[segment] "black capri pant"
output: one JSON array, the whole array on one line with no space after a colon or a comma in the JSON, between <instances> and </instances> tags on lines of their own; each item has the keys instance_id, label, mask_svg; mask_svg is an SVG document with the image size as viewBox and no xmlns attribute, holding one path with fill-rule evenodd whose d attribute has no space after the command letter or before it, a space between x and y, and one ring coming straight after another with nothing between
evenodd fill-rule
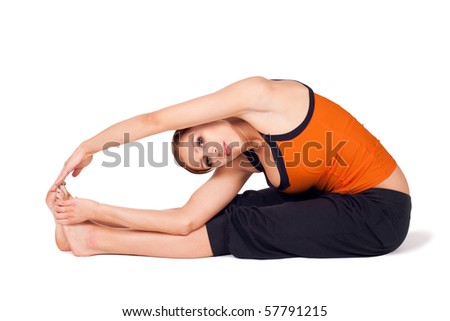
<instances>
[{"instance_id":1,"label":"black capri pant","mask_svg":"<svg viewBox=\"0 0 450 321\"><path fill-rule=\"evenodd\" d=\"M214 256L231 254L240 258L269 259L295 257L326 258L373 256L381 255L391 252L401 245L407 234L410 220L411 200L410 195L387 189L373 188L357 194L323 193L313 189L301 194L286 194L271 188L258 191L251 190L238 195L221 211L206 224L208 235Z\"/></svg>"}]
</instances>

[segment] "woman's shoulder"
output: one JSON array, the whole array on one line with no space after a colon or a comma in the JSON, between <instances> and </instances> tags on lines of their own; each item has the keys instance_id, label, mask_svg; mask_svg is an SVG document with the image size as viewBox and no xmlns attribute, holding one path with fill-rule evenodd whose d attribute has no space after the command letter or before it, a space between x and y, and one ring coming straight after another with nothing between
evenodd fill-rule
<instances>
[{"instance_id":1,"label":"woman's shoulder","mask_svg":"<svg viewBox=\"0 0 450 321\"><path fill-rule=\"evenodd\" d=\"M264 133L281 134L289 131L303 121L307 114L310 101L310 91L307 86L295 80L290 80L276 79L272 80L264 78L263 82L266 84L260 89L265 92L260 95L261 99L257 109L253 109L241 117L248 122L260 132Z\"/></svg>"}]
</instances>

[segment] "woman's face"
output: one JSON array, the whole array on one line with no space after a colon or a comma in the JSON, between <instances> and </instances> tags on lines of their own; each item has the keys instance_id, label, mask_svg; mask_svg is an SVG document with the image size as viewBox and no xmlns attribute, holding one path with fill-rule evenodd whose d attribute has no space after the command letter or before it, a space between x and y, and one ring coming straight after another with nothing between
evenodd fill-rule
<instances>
[{"instance_id":1,"label":"woman's face","mask_svg":"<svg viewBox=\"0 0 450 321\"><path fill-rule=\"evenodd\" d=\"M194 170L205 170L225 165L229 163L240 154L240 147L243 143L242 139L234 127L226 120L220 120L209 123L193 127L184 134L179 143L179 155L182 161L189 167Z\"/></svg>"}]
</instances>

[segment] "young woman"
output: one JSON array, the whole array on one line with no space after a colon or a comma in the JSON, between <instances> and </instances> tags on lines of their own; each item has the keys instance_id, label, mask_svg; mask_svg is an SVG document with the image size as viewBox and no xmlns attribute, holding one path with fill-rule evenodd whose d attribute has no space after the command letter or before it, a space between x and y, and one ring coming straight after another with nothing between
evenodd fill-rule
<instances>
[{"instance_id":1,"label":"young woman","mask_svg":"<svg viewBox=\"0 0 450 321\"><path fill-rule=\"evenodd\" d=\"M56 242L61 250L71 250L75 255L118 254L187 258L215 256L229 254L242 258L329 257L380 256L395 250L404 240L408 231L411 207L408 185L404 175L394 160L377 139L340 106L315 93L307 86L293 80L268 80L261 77L253 77L239 81L211 94L117 123L81 144L67 161L47 196L47 203L54 215L56 224ZM64 186L64 180L71 173L75 177L91 162L93 154L104 149L109 142L124 143L124 133L129 133L131 141L169 130L176 130L173 143L174 155L179 164L194 173L214 172L210 179L196 191L183 207L165 210L141 210L112 206L85 199L72 198ZM270 188L259 191L238 192L251 175L258 172L264 172Z\"/></svg>"}]
</instances>

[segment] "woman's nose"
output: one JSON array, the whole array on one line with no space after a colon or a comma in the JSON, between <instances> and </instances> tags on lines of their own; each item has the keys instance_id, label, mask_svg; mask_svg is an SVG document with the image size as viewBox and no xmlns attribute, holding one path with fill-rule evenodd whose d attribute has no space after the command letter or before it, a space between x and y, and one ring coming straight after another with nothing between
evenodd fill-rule
<instances>
[{"instance_id":1,"label":"woman's nose","mask_svg":"<svg viewBox=\"0 0 450 321\"><path fill-rule=\"evenodd\" d=\"M210 156L217 156L218 154L218 148L215 146L211 146L208 148L208 152Z\"/></svg>"}]
</instances>

